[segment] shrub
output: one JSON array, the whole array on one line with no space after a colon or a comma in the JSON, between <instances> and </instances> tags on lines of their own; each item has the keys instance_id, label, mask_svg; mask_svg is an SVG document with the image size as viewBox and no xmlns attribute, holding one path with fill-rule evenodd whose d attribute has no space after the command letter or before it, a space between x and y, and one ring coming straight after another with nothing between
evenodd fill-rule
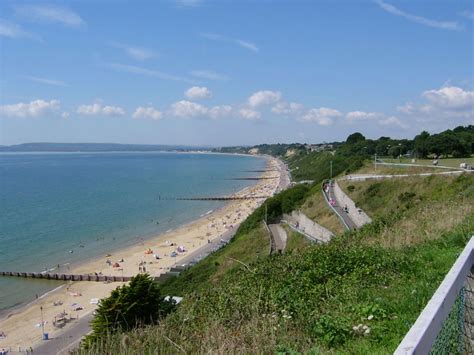
<instances>
[{"instance_id":1,"label":"shrub","mask_svg":"<svg viewBox=\"0 0 474 355\"><path fill-rule=\"evenodd\" d=\"M85 346L87 346L108 334L118 331L126 331L137 327L156 323L163 317L171 312L175 307L174 301L167 301L160 295L160 291L156 283L152 280L148 274L139 274L131 279L130 283L121 287L117 287L108 298L101 300L96 315L91 323L92 333L85 338Z\"/></svg>"}]
</instances>

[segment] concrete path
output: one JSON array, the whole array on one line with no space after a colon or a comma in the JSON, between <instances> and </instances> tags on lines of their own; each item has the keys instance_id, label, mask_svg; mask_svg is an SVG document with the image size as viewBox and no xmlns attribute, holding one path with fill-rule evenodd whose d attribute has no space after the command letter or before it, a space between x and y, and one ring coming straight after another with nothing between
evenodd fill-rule
<instances>
[{"instance_id":1,"label":"concrete path","mask_svg":"<svg viewBox=\"0 0 474 355\"><path fill-rule=\"evenodd\" d=\"M340 178L339 180L352 181L359 181L372 180L370 179L377 180L397 178L402 178L418 176L419 177L435 175L459 175L465 172L457 169L456 171L452 171L432 173L405 174L396 174L390 175L382 174L376 175L378 174L358 174L348 175Z\"/></svg>"},{"instance_id":2,"label":"concrete path","mask_svg":"<svg viewBox=\"0 0 474 355\"><path fill-rule=\"evenodd\" d=\"M340 204L337 200L332 186L330 186L329 189L328 193L324 192L326 199L330 207L336 214L339 218L344 226L347 230L353 230L358 229L356 225L349 216L343 209ZM335 205L333 205L329 204L330 199L331 200L336 201Z\"/></svg>"},{"instance_id":3,"label":"concrete path","mask_svg":"<svg viewBox=\"0 0 474 355\"><path fill-rule=\"evenodd\" d=\"M298 232L306 236L313 241L328 242L332 238L334 234L330 231L312 220L300 211L292 211L292 213L283 215L284 220L288 223L288 225L294 229Z\"/></svg>"},{"instance_id":4,"label":"concrete path","mask_svg":"<svg viewBox=\"0 0 474 355\"><path fill-rule=\"evenodd\" d=\"M43 342L42 344L34 348L33 354L50 355L56 354L59 355L64 355L68 354L73 350L79 347L80 341L84 335L88 334L91 330L89 323L93 318L92 312L74 321L73 327L68 327L61 333L55 337Z\"/></svg>"},{"instance_id":5,"label":"concrete path","mask_svg":"<svg viewBox=\"0 0 474 355\"><path fill-rule=\"evenodd\" d=\"M269 224L268 227L275 243L275 248L274 252L278 252L281 253L285 250L287 239L287 234L284 228L279 224Z\"/></svg>"},{"instance_id":6,"label":"concrete path","mask_svg":"<svg viewBox=\"0 0 474 355\"><path fill-rule=\"evenodd\" d=\"M456 170L469 172L473 172L473 170L461 168L459 167L454 167L439 165L415 164L417 163L389 163L378 160L375 165L395 166L410 167L425 167L437 169L443 169Z\"/></svg>"},{"instance_id":7,"label":"concrete path","mask_svg":"<svg viewBox=\"0 0 474 355\"><path fill-rule=\"evenodd\" d=\"M348 197L340 187L336 181L334 181L331 190L338 206L340 206L342 209L347 208L347 212L344 212L358 229L364 225L372 222L371 218L364 212L361 208L357 207L353 200Z\"/></svg>"}]
</instances>

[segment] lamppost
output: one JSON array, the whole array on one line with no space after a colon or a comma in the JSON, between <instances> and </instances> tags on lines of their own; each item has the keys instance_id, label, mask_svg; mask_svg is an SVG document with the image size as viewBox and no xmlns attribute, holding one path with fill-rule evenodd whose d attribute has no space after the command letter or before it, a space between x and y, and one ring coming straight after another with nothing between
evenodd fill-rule
<instances>
[{"instance_id":1,"label":"lamppost","mask_svg":"<svg viewBox=\"0 0 474 355\"><path fill-rule=\"evenodd\" d=\"M399 163L401 163L401 143L398 144L399 148Z\"/></svg>"},{"instance_id":2,"label":"lamppost","mask_svg":"<svg viewBox=\"0 0 474 355\"><path fill-rule=\"evenodd\" d=\"M333 172L333 162L331 159L330 164L330 180L332 180Z\"/></svg>"},{"instance_id":3,"label":"lamppost","mask_svg":"<svg viewBox=\"0 0 474 355\"><path fill-rule=\"evenodd\" d=\"M43 308L44 307L40 306L41 316L41 320L42 336L42 340L45 340L44 323L43 312Z\"/></svg>"}]
</instances>

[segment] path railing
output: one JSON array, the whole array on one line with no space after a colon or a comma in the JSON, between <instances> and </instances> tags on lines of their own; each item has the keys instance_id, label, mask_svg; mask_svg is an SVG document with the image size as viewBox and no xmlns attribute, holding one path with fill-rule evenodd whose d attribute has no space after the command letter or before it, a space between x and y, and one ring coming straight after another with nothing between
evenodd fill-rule
<instances>
[{"instance_id":1,"label":"path railing","mask_svg":"<svg viewBox=\"0 0 474 355\"><path fill-rule=\"evenodd\" d=\"M396 350L394 355L421 354L473 354L474 348L474 235L456 261L435 293Z\"/></svg>"}]
</instances>

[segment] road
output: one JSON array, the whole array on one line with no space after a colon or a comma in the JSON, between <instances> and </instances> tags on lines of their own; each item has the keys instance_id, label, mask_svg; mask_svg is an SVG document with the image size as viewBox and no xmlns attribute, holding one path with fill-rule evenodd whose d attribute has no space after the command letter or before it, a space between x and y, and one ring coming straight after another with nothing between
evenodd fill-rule
<instances>
[{"instance_id":1,"label":"road","mask_svg":"<svg viewBox=\"0 0 474 355\"><path fill-rule=\"evenodd\" d=\"M268 229L269 228L274 240L275 244L275 251L278 252L283 252L286 246L287 239L287 235L285 229L279 224L272 224L268 225Z\"/></svg>"},{"instance_id":2,"label":"road","mask_svg":"<svg viewBox=\"0 0 474 355\"><path fill-rule=\"evenodd\" d=\"M328 196L328 198L333 200L336 201L336 205L334 206L333 207L339 215L344 221L345 227L349 230L353 230L358 229L356 225L349 216L343 209L343 206L341 207L338 202L336 198L334 192L333 187L334 186L330 185Z\"/></svg>"},{"instance_id":3,"label":"road","mask_svg":"<svg viewBox=\"0 0 474 355\"><path fill-rule=\"evenodd\" d=\"M65 355L74 349L79 346L80 341L82 337L90 332L90 321L92 320L93 316L92 312L80 318L68 327L56 337L44 342L40 345L34 348L33 354L52 355L52 354Z\"/></svg>"}]
</instances>

